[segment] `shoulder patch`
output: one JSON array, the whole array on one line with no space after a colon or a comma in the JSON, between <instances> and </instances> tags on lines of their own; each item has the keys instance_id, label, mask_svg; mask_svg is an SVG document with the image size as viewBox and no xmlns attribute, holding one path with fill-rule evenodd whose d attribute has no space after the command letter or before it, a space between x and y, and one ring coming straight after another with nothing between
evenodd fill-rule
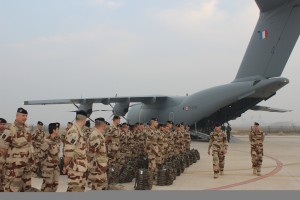
<instances>
[{"instance_id":1,"label":"shoulder patch","mask_svg":"<svg viewBox=\"0 0 300 200\"><path fill-rule=\"evenodd\" d=\"M73 145L75 145L77 142L79 138L78 133L74 132L69 132L66 136L66 141Z\"/></svg>"},{"instance_id":2,"label":"shoulder patch","mask_svg":"<svg viewBox=\"0 0 300 200\"><path fill-rule=\"evenodd\" d=\"M7 129L2 133L1 138L1 139L5 141L10 135L11 133L9 129Z\"/></svg>"}]
</instances>

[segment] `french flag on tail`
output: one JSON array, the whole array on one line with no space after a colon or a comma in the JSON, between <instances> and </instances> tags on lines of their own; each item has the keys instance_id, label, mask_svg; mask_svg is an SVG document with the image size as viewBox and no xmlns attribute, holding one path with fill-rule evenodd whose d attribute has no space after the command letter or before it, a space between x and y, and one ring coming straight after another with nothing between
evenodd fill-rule
<instances>
[{"instance_id":1,"label":"french flag on tail","mask_svg":"<svg viewBox=\"0 0 300 200\"><path fill-rule=\"evenodd\" d=\"M268 38L269 33L268 30L263 30L265 31L259 31L261 39L264 39Z\"/></svg>"}]
</instances>

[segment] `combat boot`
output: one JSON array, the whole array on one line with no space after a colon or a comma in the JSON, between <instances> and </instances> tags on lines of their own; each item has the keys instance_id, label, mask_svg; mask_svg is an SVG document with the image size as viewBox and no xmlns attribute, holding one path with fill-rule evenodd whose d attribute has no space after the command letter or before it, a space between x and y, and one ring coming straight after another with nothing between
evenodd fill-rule
<instances>
[{"instance_id":1,"label":"combat boot","mask_svg":"<svg viewBox=\"0 0 300 200\"><path fill-rule=\"evenodd\" d=\"M217 179L219 176L219 174L217 173L214 174L214 179Z\"/></svg>"},{"instance_id":2,"label":"combat boot","mask_svg":"<svg viewBox=\"0 0 300 200\"><path fill-rule=\"evenodd\" d=\"M261 176L261 172L259 171L257 171L257 176Z\"/></svg>"},{"instance_id":3,"label":"combat boot","mask_svg":"<svg viewBox=\"0 0 300 200\"><path fill-rule=\"evenodd\" d=\"M220 171L220 175L223 176L224 175L224 171Z\"/></svg>"},{"instance_id":4,"label":"combat boot","mask_svg":"<svg viewBox=\"0 0 300 200\"><path fill-rule=\"evenodd\" d=\"M253 174L256 175L257 173L257 169L255 168L253 168Z\"/></svg>"}]
</instances>

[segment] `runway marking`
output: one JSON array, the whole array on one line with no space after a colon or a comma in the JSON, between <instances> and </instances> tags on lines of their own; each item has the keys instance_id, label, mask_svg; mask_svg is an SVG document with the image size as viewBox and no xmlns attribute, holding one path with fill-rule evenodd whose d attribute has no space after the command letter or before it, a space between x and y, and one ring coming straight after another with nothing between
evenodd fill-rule
<instances>
[{"instance_id":1,"label":"runway marking","mask_svg":"<svg viewBox=\"0 0 300 200\"><path fill-rule=\"evenodd\" d=\"M249 180L244 181L231 184L219 187L214 188L210 188L206 190L222 190L235 187L238 186L247 184L261 180L269 177L274 175L280 171L281 171L283 167L283 163L277 159L270 156L265 155L265 157L267 157L275 161L276 163L276 168L270 172L264 175L260 176L257 177Z\"/></svg>"}]
</instances>

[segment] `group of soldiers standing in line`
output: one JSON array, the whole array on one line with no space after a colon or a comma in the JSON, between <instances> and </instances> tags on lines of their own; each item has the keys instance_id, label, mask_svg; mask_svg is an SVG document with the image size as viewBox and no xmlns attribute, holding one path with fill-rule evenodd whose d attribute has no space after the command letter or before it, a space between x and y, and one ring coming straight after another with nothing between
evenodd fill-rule
<instances>
[{"instance_id":1,"label":"group of soldiers standing in line","mask_svg":"<svg viewBox=\"0 0 300 200\"><path fill-rule=\"evenodd\" d=\"M86 183L93 190L105 190L110 189L107 174L108 167L113 167L119 171L128 161L139 156L148 156L148 167L153 177L153 184L156 184L158 169L162 167L163 163L173 156L190 150L191 139L188 126L186 126L182 123L176 125L176 130L173 130L174 126L173 122L169 121L165 124L158 124L157 118L152 118L148 127L140 123L130 126L126 123L120 124L120 116L113 116L113 122L111 126L104 118L99 118L95 119L95 127L90 129L87 119L87 113L84 111L76 111L76 120L74 124L69 123L65 134L60 134L60 123L57 122L48 124L48 135L44 131L44 124L39 121L36 129L32 134L26 123L28 112L22 108L18 108L15 122L6 127L6 120L0 117L0 191L10 192L31 191L31 177L40 171L42 174L43 182L41 187L41 191L48 192L54 192L58 189L60 170L59 166L60 158L59 156L61 140L63 145L63 165L62 172L68 175L68 192L85 192Z\"/></svg>"},{"instance_id":2,"label":"group of soldiers standing in line","mask_svg":"<svg viewBox=\"0 0 300 200\"><path fill-rule=\"evenodd\" d=\"M222 129L222 127L220 123L216 123L215 126L214 130L210 135L210 139L208 149L208 155L212 154L213 158L213 165L214 177L215 179L219 177L219 175L223 176L224 174L225 156L227 154L228 146L228 140L227 135ZM261 169L263 157L263 147L264 139L265 135L263 131L260 130L259 123L255 122L254 125L254 129L252 126L249 136L249 140L251 147L251 153L253 173L255 175L261 176Z\"/></svg>"}]
</instances>

